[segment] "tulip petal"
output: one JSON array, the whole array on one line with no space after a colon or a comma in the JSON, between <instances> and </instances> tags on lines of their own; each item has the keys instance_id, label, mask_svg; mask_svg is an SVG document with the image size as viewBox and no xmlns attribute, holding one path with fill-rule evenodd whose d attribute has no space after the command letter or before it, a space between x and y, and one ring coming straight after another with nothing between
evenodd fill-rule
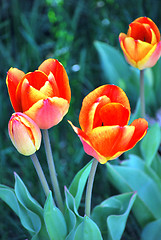
<instances>
[{"instance_id":1,"label":"tulip petal","mask_svg":"<svg viewBox=\"0 0 161 240\"><path fill-rule=\"evenodd\" d=\"M44 99L48 97L46 96L38 90L32 87L29 83L27 79L24 79L22 84L21 87L21 91L18 89L17 95L19 96L21 103L23 112L28 110L33 104L42 99ZM19 91L21 94L22 95L18 95Z\"/></svg>"},{"instance_id":2,"label":"tulip petal","mask_svg":"<svg viewBox=\"0 0 161 240\"><path fill-rule=\"evenodd\" d=\"M89 111L88 115L89 117L88 121L88 125L86 125L86 132L92 131L91 130L94 128L102 125L102 121L100 117L99 112L103 105L104 105L110 102L110 99L106 96L102 96L98 98L96 102L92 105L90 110ZM86 120L86 116L85 114L85 119L84 119L86 122L87 118Z\"/></svg>"},{"instance_id":3,"label":"tulip petal","mask_svg":"<svg viewBox=\"0 0 161 240\"><path fill-rule=\"evenodd\" d=\"M149 43L138 40L136 40L130 37L126 37L128 38L125 38L123 45L124 43L124 49L126 50L126 54L130 57L127 57L133 60L137 63L140 60L144 58L153 47L153 45L149 44Z\"/></svg>"},{"instance_id":4,"label":"tulip petal","mask_svg":"<svg viewBox=\"0 0 161 240\"><path fill-rule=\"evenodd\" d=\"M157 40L158 43L160 40L160 32L157 26L156 25L150 18L146 17L139 17L141 18L136 18L138 19L134 20L134 23L138 22L142 24L148 24L153 30L156 36Z\"/></svg>"},{"instance_id":5,"label":"tulip petal","mask_svg":"<svg viewBox=\"0 0 161 240\"><path fill-rule=\"evenodd\" d=\"M156 63L160 57L161 55L161 41L157 44L155 44L151 50L145 57L145 58L139 61L138 64L137 63L139 69L141 70L146 68L153 67Z\"/></svg>"},{"instance_id":6,"label":"tulip petal","mask_svg":"<svg viewBox=\"0 0 161 240\"><path fill-rule=\"evenodd\" d=\"M40 148L41 140L41 134L40 130L33 120L24 114L19 112L13 114L9 122L8 127L10 137L13 144L22 155L28 156L34 153Z\"/></svg>"},{"instance_id":7,"label":"tulip petal","mask_svg":"<svg viewBox=\"0 0 161 240\"><path fill-rule=\"evenodd\" d=\"M130 126L134 126L135 128L135 130L132 138L126 147L127 150L128 148L128 150L134 147L138 141L139 141L144 137L147 132L148 126L148 122L144 119L140 118L135 120L130 124Z\"/></svg>"},{"instance_id":8,"label":"tulip petal","mask_svg":"<svg viewBox=\"0 0 161 240\"><path fill-rule=\"evenodd\" d=\"M40 65L38 69L45 73L47 75L49 75L51 71L52 72L55 78L55 80L57 84L59 91L60 97L66 99L69 103L71 98L71 93L69 84L69 80L66 72L62 64L55 59L47 59Z\"/></svg>"},{"instance_id":9,"label":"tulip petal","mask_svg":"<svg viewBox=\"0 0 161 240\"><path fill-rule=\"evenodd\" d=\"M92 129L93 127L93 121L91 121L91 111L95 111L93 110L92 109L94 104L97 103L99 98L103 96L106 96L108 100L108 104L110 98L111 103L112 102L119 103L123 105L131 114L129 101L124 91L120 88L114 85L104 85L100 87L99 87L93 91L88 94L84 99L82 105L82 106L79 117L79 122L82 130L86 132L88 129Z\"/></svg>"},{"instance_id":10,"label":"tulip petal","mask_svg":"<svg viewBox=\"0 0 161 240\"><path fill-rule=\"evenodd\" d=\"M22 71L16 68L10 68L7 74L6 82L8 89L9 94L12 105L15 111L21 111L21 107L19 103L18 101L17 103L16 96L16 89L21 79L24 77L25 73Z\"/></svg>"},{"instance_id":11,"label":"tulip petal","mask_svg":"<svg viewBox=\"0 0 161 240\"><path fill-rule=\"evenodd\" d=\"M133 22L129 25L129 29L127 35L127 36L132 38L136 40L140 40L144 42L151 43L152 37L152 33L150 29L150 27L148 24L147 26L137 22Z\"/></svg>"},{"instance_id":12,"label":"tulip petal","mask_svg":"<svg viewBox=\"0 0 161 240\"><path fill-rule=\"evenodd\" d=\"M106 163L109 159L103 156L94 149L89 141L89 139L87 135L80 129L76 127L69 121L68 121L72 127L73 129L80 139L80 141L81 141L85 152L89 155L95 158L96 159L102 164Z\"/></svg>"},{"instance_id":13,"label":"tulip petal","mask_svg":"<svg viewBox=\"0 0 161 240\"><path fill-rule=\"evenodd\" d=\"M130 115L128 109L125 108L122 104L118 103L109 103L102 107L99 113L104 126L108 126L117 125L122 126L127 125L128 121L129 121Z\"/></svg>"},{"instance_id":14,"label":"tulip petal","mask_svg":"<svg viewBox=\"0 0 161 240\"><path fill-rule=\"evenodd\" d=\"M119 155L123 152L127 150L127 146L133 136L135 129L135 127L133 126L126 126L122 127L118 126L104 126L100 127L93 129L91 133L88 134L89 140L94 149L102 155L107 158L113 160L117 153L118 154L119 152Z\"/></svg>"},{"instance_id":15,"label":"tulip petal","mask_svg":"<svg viewBox=\"0 0 161 240\"><path fill-rule=\"evenodd\" d=\"M41 129L48 129L57 124L61 121L64 116L68 111L69 105L68 101L64 99L56 97L52 97L54 98L49 98L41 100L32 105L33 106L26 111L24 113L34 120Z\"/></svg>"}]
</instances>

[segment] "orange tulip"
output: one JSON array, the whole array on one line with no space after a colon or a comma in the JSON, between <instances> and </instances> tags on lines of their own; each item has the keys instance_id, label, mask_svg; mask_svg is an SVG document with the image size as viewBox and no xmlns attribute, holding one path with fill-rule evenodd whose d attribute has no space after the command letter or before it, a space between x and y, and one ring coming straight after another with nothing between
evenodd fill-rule
<instances>
[{"instance_id":1,"label":"orange tulip","mask_svg":"<svg viewBox=\"0 0 161 240\"><path fill-rule=\"evenodd\" d=\"M71 97L71 93L67 74L64 68L61 63L54 59L48 59L42 63L36 71L30 72L26 74L16 68L12 68L8 71L6 81L11 102L13 107L16 112L22 112L34 120L41 129L48 129L57 124L61 121L64 116L68 111Z\"/></svg>"},{"instance_id":2,"label":"orange tulip","mask_svg":"<svg viewBox=\"0 0 161 240\"><path fill-rule=\"evenodd\" d=\"M127 125L130 117L130 108L129 101L126 95L122 89L114 85L105 85L100 87L99 87L90 93L85 97L83 101L82 106L79 117L79 121L81 129L75 127L69 120L69 122L79 137L83 145L85 152L90 155L97 159L99 162L103 164L110 160L114 159L118 157L124 152L134 147L138 141L142 139L147 132L148 124L146 120L141 118L133 121L130 125Z\"/></svg>"},{"instance_id":3,"label":"orange tulip","mask_svg":"<svg viewBox=\"0 0 161 240\"><path fill-rule=\"evenodd\" d=\"M24 114L19 112L15 112L17 113L12 114L8 126L8 130L10 138L13 144L18 151L22 154L26 156L32 155L34 153L40 148L41 140L41 132L39 128L34 121Z\"/></svg>"},{"instance_id":4,"label":"orange tulip","mask_svg":"<svg viewBox=\"0 0 161 240\"><path fill-rule=\"evenodd\" d=\"M129 28L127 33L128 34L120 33L119 38L120 44L127 62L134 67L138 68L138 69L142 70L146 68L154 66L160 57L161 53L161 47L160 34L159 30L155 24L152 20L146 17L142 17L138 18L129 25Z\"/></svg>"}]
</instances>

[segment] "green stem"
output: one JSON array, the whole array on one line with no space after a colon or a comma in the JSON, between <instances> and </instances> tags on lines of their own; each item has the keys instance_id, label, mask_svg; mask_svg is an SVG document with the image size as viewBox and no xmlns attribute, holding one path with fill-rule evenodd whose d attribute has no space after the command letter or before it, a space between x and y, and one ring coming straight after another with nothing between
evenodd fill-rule
<instances>
[{"instance_id":1,"label":"green stem","mask_svg":"<svg viewBox=\"0 0 161 240\"><path fill-rule=\"evenodd\" d=\"M63 212L63 202L59 186L57 178L57 176L54 163L53 158L51 147L48 131L47 129L43 129L42 131L43 135L45 148L47 159L48 166L50 174L51 182L52 182L53 190L54 191L57 204L60 210Z\"/></svg>"},{"instance_id":2,"label":"green stem","mask_svg":"<svg viewBox=\"0 0 161 240\"><path fill-rule=\"evenodd\" d=\"M145 118L145 106L144 91L144 70L140 70L140 94L141 108L141 117Z\"/></svg>"},{"instance_id":3,"label":"green stem","mask_svg":"<svg viewBox=\"0 0 161 240\"><path fill-rule=\"evenodd\" d=\"M35 153L30 156L31 158L37 173L40 181L41 183L46 196L48 196L50 190L44 174L38 159Z\"/></svg>"},{"instance_id":4,"label":"green stem","mask_svg":"<svg viewBox=\"0 0 161 240\"><path fill-rule=\"evenodd\" d=\"M96 170L97 168L98 162L94 157L92 164L90 172L88 179L86 192L85 205L85 215L89 217L90 217L91 205L91 201L92 191L94 179Z\"/></svg>"}]
</instances>

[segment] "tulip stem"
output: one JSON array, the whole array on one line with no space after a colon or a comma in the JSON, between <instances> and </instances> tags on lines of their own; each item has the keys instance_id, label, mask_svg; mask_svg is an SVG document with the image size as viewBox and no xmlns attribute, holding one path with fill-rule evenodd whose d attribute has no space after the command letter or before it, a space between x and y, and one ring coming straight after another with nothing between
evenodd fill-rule
<instances>
[{"instance_id":1,"label":"tulip stem","mask_svg":"<svg viewBox=\"0 0 161 240\"><path fill-rule=\"evenodd\" d=\"M54 163L53 158L51 147L48 131L47 129L43 129L42 131L43 135L45 148L47 159L48 166L50 174L51 182L52 182L53 190L55 194L56 202L60 210L63 212L64 207L63 206L63 202L60 190L59 185L57 178L57 176Z\"/></svg>"},{"instance_id":2,"label":"tulip stem","mask_svg":"<svg viewBox=\"0 0 161 240\"><path fill-rule=\"evenodd\" d=\"M85 205L85 215L89 217L90 217L91 207L91 202L92 192L94 179L98 163L98 162L94 157L92 164L88 179L86 192Z\"/></svg>"},{"instance_id":3,"label":"tulip stem","mask_svg":"<svg viewBox=\"0 0 161 240\"><path fill-rule=\"evenodd\" d=\"M141 108L141 117L145 118L145 106L144 91L144 70L140 70L140 94Z\"/></svg>"},{"instance_id":4,"label":"tulip stem","mask_svg":"<svg viewBox=\"0 0 161 240\"><path fill-rule=\"evenodd\" d=\"M46 196L47 197L49 193L50 190L46 179L42 169L39 161L35 153L30 156L34 165L35 169L37 173L42 186L45 194Z\"/></svg>"}]
</instances>

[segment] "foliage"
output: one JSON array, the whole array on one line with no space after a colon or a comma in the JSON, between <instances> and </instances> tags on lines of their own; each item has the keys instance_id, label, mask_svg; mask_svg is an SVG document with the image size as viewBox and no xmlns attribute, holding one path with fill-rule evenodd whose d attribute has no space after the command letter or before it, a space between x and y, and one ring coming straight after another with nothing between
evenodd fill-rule
<instances>
[{"instance_id":1,"label":"foliage","mask_svg":"<svg viewBox=\"0 0 161 240\"><path fill-rule=\"evenodd\" d=\"M44 209L45 198L37 181L37 177L30 160L19 155L11 145L7 131L7 124L13 110L10 105L7 90L5 83L6 73L10 67L17 67L26 72L36 69L42 61L49 57L57 58L64 64L69 76L72 93L72 100L70 110L67 117L57 126L50 131L51 143L54 147L53 151L62 190L64 186L64 178L69 189L65 188L66 204L66 210L64 228L64 234L71 229L74 234L93 225L98 235L100 234L95 224L95 213L103 206L107 213L105 221L110 217L118 217L118 221L124 217L124 223L133 203L133 213L129 216L125 231L123 226L120 231L127 240L136 239L158 240L160 225L160 211L156 209L160 203L160 178L161 174L160 155L160 133L158 125L151 126L147 138L123 156L124 161L117 160L107 165L107 173L104 166L98 168L93 195L93 205L97 206L93 209L92 220L82 216L82 204L80 197L84 198L83 189L86 179L81 174L70 184L75 174L89 161L89 157L85 154L79 141L65 120L69 119L77 125L81 101L85 95L96 87L106 83L115 84L123 88L129 97L133 113L136 108L135 119L139 111L139 105L137 101L139 94L139 72L127 65L119 48L118 36L119 32L126 32L129 23L139 16L149 16L160 27L161 17L160 12L161 2L149 0L145 1L128 0L92 0L88 1L82 0L75 1L53 0L32 0L27 1L13 0L8 1L2 0L0 12L0 100L0 171L1 197L11 208L15 214L1 202L0 213L0 236L2 240L11 239L22 240L30 237L27 228L33 237L39 232L46 232L45 227L40 231ZM150 123L159 122L160 117L159 110L161 103L160 92L161 80L160 76L161 60L153 68L146 71L145 78L146 109ZM113 207L108 205L109 196L120 193L124 193L113 198L118 205ZM20 186L24 187L28 201L23 203L23 197L18 194ZM13 171L19 173L16 177L16 185L13 186ZM46 205L46 209L52 206L51 194ZM30 224L30 216L37 220L37 225ZM42 146L38 155L45 159ZM42 162L47 178L49 174L44 162ZM105 227L105 236L107 236L108 222ZM61 219L62 215L58 210L54 209ZM119 204L122 205L123 212L119 212ZM132 195L131 191L137 191L137 195ZM88 167L81 173L87 174ZM104 199L108 199L104 203L99 203ZM22 229L20 222L23 222L24 229ZM119 199L126 199L126 205L123 204L124 200ZM21 176L26 185L22 181L18 175ZM127 182L125 176L131 179ZM31 196L35 196L36 203ZM154 205L150 203L151 197ZM12 187L4 187L5 184ZM143 193L141 186L144 186ZM66 239L70 239L69 234Z\"/></svg>"}]
</instances>

